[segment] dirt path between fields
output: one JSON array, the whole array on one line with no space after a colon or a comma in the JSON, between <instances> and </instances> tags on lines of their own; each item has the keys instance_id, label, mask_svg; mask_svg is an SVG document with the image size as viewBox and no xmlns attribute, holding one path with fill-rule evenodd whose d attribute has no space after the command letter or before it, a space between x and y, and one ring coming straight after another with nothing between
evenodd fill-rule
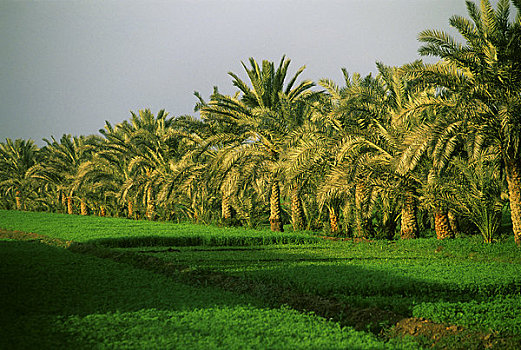
<instances>
[{"instance_id":1,"label":"dirt path between fields","mask_svg":"<svg viewBox=\"0 0 521 350\"><path fill-rule=\"evenodd\" d=\"M335 320L344 326L350 326L362 331L370 331L384 338L410 336L427 339L421 344L436 348L446 348L448 342L453 349L456 344L461 344L461 349L473 348L478 349L493 349L518 348L521 344L510 344L509 339L500 337L493 333L480 333L469 331L459 326L448 326L419 318L412 318L389 311L376 308L359 308L350 306L335 299L305 293L273 284L249 280L224 274L216 271L192 269L188 266L178 265L168 262L153 256L134 252L115 251L108 248L101 247L53 238L41 234L10 230L0 229L0 238L4 238L41 243L70 250L72 252L90 255L126 264L165 275L183 283L195 286L211 286L237 293L246 293L262 299L271 307L278 307L282 305L287 305L294 309L304 312L312 312L327 319Z\"/></svg>"}]
</instances>

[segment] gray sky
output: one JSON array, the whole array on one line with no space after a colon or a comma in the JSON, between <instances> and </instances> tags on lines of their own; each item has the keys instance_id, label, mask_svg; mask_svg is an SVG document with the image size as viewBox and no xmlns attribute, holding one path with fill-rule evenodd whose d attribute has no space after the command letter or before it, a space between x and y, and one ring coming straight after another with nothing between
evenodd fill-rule
<instances>
[{"instance_id":1,"label":"gray sky","mask_svg":"<svg viewBox=\"0 0 521 350\"><path fill-rule=\"evenodd\" d=\"M338 83L342 82L341 67L364 75L375 70L375 60L390 65L401 65L418 58L418 33L425 29L440 29L449 31L448 19L455 14L467 16L464 0L347 0L343 1L271 0L101 1L40 1L36 2L0 0L0 140L20 138L32 139L42 146L41 139L64 134L83 135L97 133L107 120L114 124L129 118L131 111L149 108L155 113L164 107L172 116L192 114L196 101L192 91L197 90L207 99L216 84L223 93L234 92L228 72L232 71L245 78L241 63L251 57L279 62L283 54L292 60L290 74L303 65L307 67L301 77L307 79L331 78Z\"/></svg>"}]
</instances>

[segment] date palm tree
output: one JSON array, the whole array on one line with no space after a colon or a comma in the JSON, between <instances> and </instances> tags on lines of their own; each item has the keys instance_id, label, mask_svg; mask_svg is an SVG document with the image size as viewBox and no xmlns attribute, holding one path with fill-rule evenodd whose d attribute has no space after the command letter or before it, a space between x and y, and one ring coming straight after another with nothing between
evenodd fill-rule
<instances>
[{"instance_id":1,"label":"date palm tree","mask_svg":"<svg viewBox=\"0 0 521 350\"><path fill-rule=\"evenodd\" d=\"M158 164L153 174L158 191L158 200L183 213L195 222L211 222L215 203L215 185L210 172L211 162L215 155L216 150L212 146L211 138L212 134L211 127L204 121L199 120L191 116L182 116L174 119L163 140L166 153L170 155L165 163Z\"/></svg>"},{"instance_id":2,"label":"date palm tree","mask_svg":"<svg viewBox=\"0 0 521 350\"><path fill-rule=\"evenodd\" d=\"M85 201L85 191L89 192L88 188L84 190L77 187L76 180L80 165L84 162L90 160L93 151L98 149L98 145L101 141L99 137L95 136L85 136L73 137L70 135L63 135L58 142L53 136L51 140L43 139L48 144L41 150L43 159L30 169L30 176L40 181L53 185L61 198L61 202L68 214L74 214L74 198L79 199L80 203L80 212L83 216L87 214L87 204Z\"/></svg>"},{"instance_id":3,"label":"date palm tree","mask_svg":"<svg viewBox=\"0 0 521 350\"><path fill-rule=\"evenodd\" d=\"M455 186L453 186L451 196L454 201L456 210L475 224L482 235L486 243L491 243L499 230L501 225L503 210L505 204L506 196L504 181L501 177L500 162L496 153L489 150L484 150L472 159L468 160L467 159L455 158L451 163L454 168L455 180Z\"/></svg>"},{"instance_id":4,"label":"date palm tree","mask_svg":"<svg viewBox=\"0 0 521 350\"><path fill-rule=\"evenodd\" d=\"M233 85L239 89L235 97L218 94L214 94L209 104L201 109L202 116L211 115L215 118L219 118L224 122L235 124L243 128L243 133L236 136L242 141L238 147L228 147L221 151L229 155L224 163L232 167L242 161L243 167L247 159L249 163L254 162L262 168L258 172L269 178L270 186L270 223L272 231L283 231L281 211L280 191L281 173L276 171L277 165L284 150L285 136L299 123L299 119L284 118L289 115L282 113L281 100L286 99L290 104L306 98L311 94L310 88L315 84L306 79L295 86L297 78L303 71L305 67L300 68L285 86L285 82L290 61L283 56L279 65L276 69L274 63L264 60L261 67L254 59L250 58L250 69L243 63L244 68L248 76L251 87L234 73L230 72Z\"/></svg>"},{"instance_id":5,"label":"date palm tree","mask_svg":"<svg viewBox=\"0 0 521 350\"><path fill-rule=\"evenodd\" d=\"M124 185L132 181L128 168L130 162L133 156L132 147L130 144L130 130L128 126L122 123L114 126L107 120L104 128L98 131L106 138L100 151L93 159L91 163L85 165L82 173L86 180L98 183L107 190L106 196L110 196L111 187L115 191L114 196L119 206L124 208L127 218L136 218L136 201L137 196L135 188ZM115 208L116 213L120 211L119 208Z\"/></svg>"},{"instance_id":6,"label":"date palm tree","mask_svg":"<svg viewBox=\"0 0 521 350\"><path fill-rule=\"evenodd\" d=\"M172 157L163 141L166 134L172 123L172 118L167 118L167 113L161 109L156 116L149 110L139 110L138 113L131 112L131 118L122 122L113 127L108 122L104 130L100 130L107 140L104 152L113 157L118 157L126 169L121 175L126 179L120 191L120 197L127 205L127 216L134 217L136 210L134 200L140 198L144 209L144 216L149 219L153 219L156 215L156 197L157 188L154 183L154 172L158 166L166 164L168 159Z\"/></svg>"},{"instance_id":7,"label":"date palm tree","mask_svg":"<svg viewBox=\"0 0 521 350\"><path fill-rule=\"evenodd\" d=\"M410 74L432 84L441 92L449 92L454 95L449 99L433 99L427 103L440 108L450 107L455 115L459 111L460 123L471 133L492 145L502 160L508 185L510 208L516 244L521 245L521 112L521 6L521 2L517 0L511 1L517 11L514 21L510 21L510 2L506 0L499 0L495 10L489 0L482 0L480 7L471 1L467 1L468 18L456 15L450 18L449 24L458 31L464 39L464 45L443 31L427 30L420 33L419 40L424 44L419 50L420 54L440 57L441 61L436 64L409 69Z\"/></svg>"},{"instance_id":8,"label":"date palm tree","mask_svg":"<svg viewBox=\"0 0 521 350\"><path fill-rule=\"evenodd\" d=\"M371 189L365 177L361 175L363 167L363 157L345 151L345 145L362 134L366 127L366 119L360 114L360 101L355 98L356 92L374 83L374 79L370 76L362 78L357 73L350 77L347 70L343 69L345 86L341 88L327 78L322 80L318 83L326 89L326 93L314 105L312 116L300 127L293 134L290 138L293 142L287 153L287 161L286 170L288 178L297 178L314 187L320 205L328 208L329 214L329 224L332 233L340 232L339 221L339 213L344 212L344 221L350 230L351 224L347 214L354 211L355 233L356 237L368 237L370 229L370 196Z\"/></svg>"},{"instance_id":9,"label":"date palm tree","mask_svg":"<svg viewBox=\"0 0 521 350\"><path fill-rule=\"evenodd\" d=\"M105 140L92 158L82 163L79 167L75 181L78 188L89 188L91 191L91 196L93 203L92 207L97 209L99 216L106 216L108 209L114 215L118 215L120 211L121 190L126 181L130 178L125 160L104 147L108 141ZM132 204L130 204L129 214L131 218L133 214ZM128 203L124 203L126 204L128 209ZM129 203L132 203L129 198Z\"/></svg>"},{"instance_id":10,"label":"date palm tree","mask_svg":"<svg viewBox=\"0 0 521 350\"><path fill-rule=\"evenodd\" d=\"M26 140L17 139L14 141L8 138L5 143L0 143L0 194L6 198L14 198L14 203L17 210L25 209L26 199L34 192L35 184L33 179L29 176L28 171L38 160L38 148L32 140L24 141Z\"/></svg>"},{"instance_id":11,"label":"date palm tree","mask_svg":"<svg viewBox=\"0 0 521 350\"><path fill-rule=\"evenodd\" d=\"M200 135L200 129L204 129L203 142L200 142L198 148L202 150L197 152L198 154L207 153L206 162L207 167L205 171L207 177L205 183L210 184L213 189L219 191L221 206L221 215L218 221L222 225L227 226L235 224L241 219L248 222L252 226L249 213L250 211L238 205L237 201L240 190L239 181L245 179L245 176L239 177L240 173L236 166L227 168L223 166L222 160L229 150L241 144L240 136L245 132L245 128L229 120L223 121L220 115L215 115L210 112L206 112L203 116L203 123L193 131ZM194 109L194 112L199 112L204 108L209 106L199 93L195 91L194 95L200 100ZM218 96L219 92L217 87L214 87L213 96ZM240 218L235 217L238 212ZM250 202L253 196L249 196Z\"/></svg>"},{"instance_id":12,"label":"date palm tree","mask_svg":"<svg viewBox=\"0 0 521 350\"><path fill-rule=\"evenodd\" d=\"M417 84L400 73L399 69L395 67L390 67L378 62L377 67L379 73L375 79L368 79L366 83L352 86L339 108L337 113L349 113L355 117L359 125L358 129L348 134L342 139L337 158L345 158L352 167L356 165L356 175L354 179L355 191L355 203L358 211L366 215L356 214L358 231L365 232L363 221L367 222L368 200L376 195L381 197L381 204L393 204L385 196L399 197L401 205L401 239L416 238L418 234L417 211L417 191L420 184L417 174L411 171L401 173L397 171L396 164L403 150L403 141L415 126L422 122L417 116L403 114L410 104L429 92L424 90L422 86ZM395 218L386 215L383 219L391 226ZM383 212L393 213L390 209ZM362 199L365 192L367 199Z\"/></svg>"}]
</instances>

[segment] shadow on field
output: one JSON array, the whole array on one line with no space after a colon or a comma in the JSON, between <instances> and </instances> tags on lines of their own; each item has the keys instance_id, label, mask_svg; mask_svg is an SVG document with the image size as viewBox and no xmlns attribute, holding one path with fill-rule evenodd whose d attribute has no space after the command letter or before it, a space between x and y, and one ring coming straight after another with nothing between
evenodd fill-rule
<instances>
[{"instance_id":1,"label":"shadow on field","mask_svg":"<svg viewBox=\"0 0 521 350\"><path fill-rule=\"evenodd\" d=\"M515 293L519 291L519 282L514 281L510 283L500 282L487 284L479 281L462 280L457 277L467 275L468 265L452 265L444 263L444 259L436 259L424 256L395 257L389 256L368 256L352 257L348 251L345 257L329 256L314 252L309 247L295 252L292 246L290 250L254 247L250 248L193 248L142 250L137 252L161 259L166 263L183 264L207 271L208 275L228 274L242 280L246 286L250 282L255 289L263 288L267 291L257 291L257 294L266 295L268 300L276 296L277 288L282 288L286 294L293 290L297 295L304 293L331 299L338 298L359 307L373 306L399 313L404 316L411 316L413 305L423 302L438 302L442 300L453 302L467 302L473 300L486 299L492 295Z\"/></svg>"},{"instance_id":2,"label":"shadow on field","mask_svg":"<svg viewBox=\"0 0 521 350\"><path fill-rule=\"evenodd\" d=\"M205 243L203 238L195 236L191 237L172 237L150 236L127 236L129 237L107 238L103 238L90 240L86 243L109 248L127 248L153 246L161 247L176 246L195 246L202 245Z\"/></svg>"},{"instance_id":3,"label":"shadow on field","mask_svg":"<svg viewBox=\"0 0 521 350\"><path fill-rule=\"evenodd\" d=\"M256 304L256 300L250 297L240 296L213 288L193 287L177 283L164 276L108 260L71 252L67 250L34 242L20 241L0 241L0 348L56 348L57 344L63 345L67 340L63 337L70 337L57 324L72 315L84 316L94 314L137 311L144 309L171 310L189 310L216 307Z\"/></svg>"},{"instance_id":4,"label":"shadow on field","mask_svg":"<svg viewBox=\"0 0 521 350\"><path fill-rule=\"evenodd\" d=\"M210 247L219 246L227 246L236 247L272 244L310 243L321 240L317 237L275 235L261 236L256 237L235 235L225 235L217 236L190 234L185 236L170 237L166 236L135 236L103 238L90 240L86 243L109 248L125 248L155 246L206 246Z\"/></svg>"},{"instance_id":5,"label":"shadow on field","mask_svg":"<svg viewBox=\"0 0 521 350\"><path fill-rule=\"evenodd\" d=\"M427 279L413 278L407 275L408 266L397 263L400 268L386 269L379 266L381 258L342 258L347 264L337 260L315 261L318 256L301 250L297 255L271 249L262 252L254 248L267 261L251 260L252 268L233 276L214 270L186 269L177 272L185 275L185 285L170 279L172 271L165 268L176 268L169 259L164 260L143 254L126 254L125 259L135 259L132 265L95 257L87 251L82 254L34 242L20 241L0 241L0 348L54 348L75 342L74 336L63 327L64 321L70 316L83 316L137 311L147 309L178 311L247 305L262 306L260 299L270 306L288 305L298 310L312 311L327 318L341 319L346 324L366 330L376 325L389 325L409 314L397 312L419 301L438 301L445 298L454 302L466 300L486 294L488 290L457 289L457 284L433 283ZM339 295L362 300L380 299L379 309L361 306L351 308L334 299ZM211 260L227 253L214 248L215 256L211 257L208 250L198 252ZM395 303L397 299L401 304L386 305L381 302ZM230 263L244 264L244 259L238 262L231 259ZM269 261L283 261L279 264L269 265ZM246 254L242 248L236 253ZM115 258L119 252L112 251Z\"/></svg>"},{"instance_id":6,"label":"shadow on field","mask_svg":"<svg viewBox=\"0 0 521 350\"><path fill-rule=\"evenodd\" d=\"M423 257L324 257L300 252L296 254L285 254L281 252L265 251L262 255L250 260L253 266L247 267L243 276L255 280L268 281L291 288L323 296L343 295L348 299L383 297L384 302L394 302L392 296L400 300L396 310L403 310L405 306L410 311L416 302L437 302L441 300L453 302L467 302L473 300L487 299L491 296L506 295L519 292L519 281L488 283L479 281L461 280L457 278L467 273L468 266L464 264L460 267L434 263L433 258ZM228 259L216 256L214 261L218 264L227 264L227 269L234 271L233 264L240 271L249 261L233 257ZM379 305L392 310L394 305Z\"/></svg>"}]
</instances>

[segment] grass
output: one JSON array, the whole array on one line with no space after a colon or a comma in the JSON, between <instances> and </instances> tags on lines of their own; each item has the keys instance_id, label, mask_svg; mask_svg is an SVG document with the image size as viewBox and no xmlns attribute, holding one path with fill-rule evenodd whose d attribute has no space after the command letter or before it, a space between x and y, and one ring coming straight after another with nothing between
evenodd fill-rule
<instances>
[{"instance_id":1,"label":"grass","mask_svg":"<svg viewBox=\"0 0 521 350\"><path fill-rule=\"evenodd\" d=\"M161 222L137 221L118 218L107 218L36 212L28 212L0 210L0 228L40 233L55 238L110 247L170 246L191 246L195 245L214 246L239 246L265 244L298 243L305 243L316 242L320 240L317 236L307 233L273 233L266 231L238 228L229 228L203 225L183 224L177 224Z\"/></svg>"},{"instance_id":2,"label":"grass","mask_svg":"<svg viewBox=\"0 0 521 350\"><path fill-rule=\"evenodd\" d=\"M521 266L518 255L506 254L499 259L498 254L517 252L518 248L507 243L494 247L484 246L477 259L464 258L467 253L472 254L476 246L468 250L468 240L458 240L463 248L458 250L458 241L451 241L442 253L436 251L436 240L423 240L418 242L370 243L336 242L301 246L251 247L242 250L194 247L181 249L172 252L150 249L154 253L143 252L177 264L186 264L193 268L210 269L256 282L268 283L306 293L334 298L359 307L375 307L395 312L407 316L424 317L435 321L467 326L477 330L492 330L512 335L521 334L521 301ZM489 310L496 310L493 315Z\"/></svg>"},{"instance_id":3,"label":"grass","mask_svg":"<svg viewBox=\"0 0 521 350\"><path fill-rule=\"evenodd\" d=\"M171 224L103 218L2 211L0 215L0 227L40 233L63 239L108 246L112 252L127 252L160 260L167 266L186 266L191 271L201 271L201 276L222 275L261 290L248 296L225 293L220 289L210 289L202 294L224 293L211 299L225 302L218 305L190 306L186 308L160 306L171 301L168 296L154 297L156 291L185 290L186 285L177 283L175 287L156 286L154 291L135 298L150 300L151 304L134 308L114 307L122 300L134 300L129 296L101 297L108 307L81 312L82 302L73 301L68 307L79 310L53 313L53 330L69 335L68 339L81 339L81 344L104 344L108 347L145 346L148 333L159 342L160 347L169 347L172 341L192 348L213 347L234 347L228 334L245 342L252 348L280 347L335 348L331 344L348 344L348 348L411 346L410 342L398 340L387 343L366 333L357 333L351 328L342 328L338 324L310 314L273 306L276 290L281 289L298 295L311 295L323 300L337 300L355 307L383 310L406 317L421 317L450 325L464 326L477 332L488 332L510 338L509 345L500 347L514 349L521 345L521 253L511 239L493 244L483 244L479 237L441 241L434 239L421 239L405 241L348 242L326 241L310 234L288 233L276 234L266 231L231 229L185 224ZM131 271L147 272L112 262L109 268L96 267L96 272L104 271L111 278L95 283L111 290L125 290L132 295L140 284L127 274L113 273L124 266ZM55 276L53 284L61 285L65 275L73 275L79 272L61 273L60 268L74 269L74 263L85 267L86 262L55 264L56 258L42 270L37 266L41 258L25 268L39 276ZM331 343L308 343L300 338L296 342L265 343L275 337L271 332L282 322L289 324L280 331L292 339L294 329L305 338L318 339L322 333ZM87 289L83 295L80 281L70 280L68 292L54 293L65 300L68 293L94 305L91 300L97 291ZM220 327L228 314L239 319L229 322L236 325L210 332L217 322ZM318 333L310 334L299 318L315 320ZM204 277L198 287L192 286L185 294L197 300ZM19 291L28 290L30 295L37 295L38 290L19 282ZM449 342L450 347L468 347L464 341ZM18 265L29 264L17 254L12 255ZM183 330L192 328L201 325L192 333ZM374 319L387 327L386 320ZM165 325L169 331L164 333L160 325ZM4 295L17 294L5 289ZM178 328L168 328L174 324L183 324ZM146 281L148 277L140 275L139 280ZM35 303L35 308L47 311ZM165 283L176 283L167 278ZM185 297L174 296L175 301ZM241 334L239 329L250 330ZM67 251L55 250L78 256Z\"/></svg>"},{"instance_id":4,"label":"grass","mask_svg":"<svg viewBox=\"0 0 521 350\"><path fill-rule=\"evenodd\" d=\"M366 349L405 348L399 344L387 344L370 334L345 328L312 314L305 314L285 308L264 308L258 299L245 295L239 295L208 287L193 287L178 283L164 276L107 260L73 253L69 251L36 243L2 240L0 244L0 308L2 312L0 318L0 348L10 349L41 348L130 348L134 349L157 348L207 349L212 348L232 349L299 348L333 349L350 348Z\"/></svg>"}]
</instances>

